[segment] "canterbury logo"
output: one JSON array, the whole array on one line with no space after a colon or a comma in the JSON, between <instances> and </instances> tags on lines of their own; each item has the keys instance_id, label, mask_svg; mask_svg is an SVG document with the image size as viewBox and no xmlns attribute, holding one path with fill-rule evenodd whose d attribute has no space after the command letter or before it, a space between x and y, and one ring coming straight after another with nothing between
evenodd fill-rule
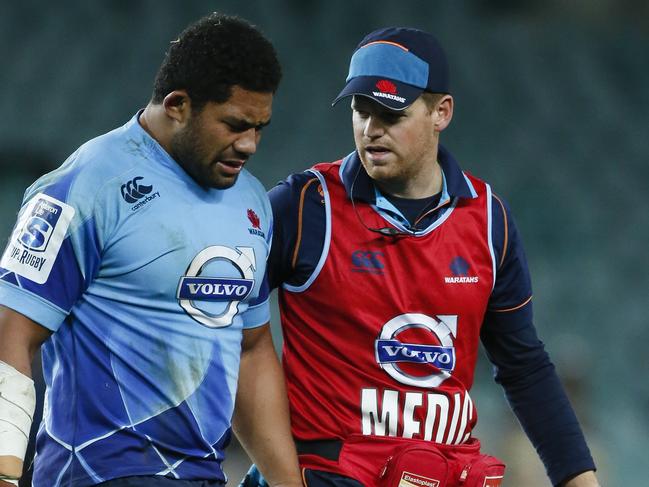
<instances>
[{"instance_id":1,"label":"canterbury logo","mask_svg":"<svg viewBox=\"0 0 649 487\"><path fill-rule=\"evenodd\" d=\"M152 191L153 187L152 185L148 186L142 185L138 183L144 178L139 176L121 186L121 194L124 200L130 203L134 203L144 197Z\"/></svg>"}]
</instances>

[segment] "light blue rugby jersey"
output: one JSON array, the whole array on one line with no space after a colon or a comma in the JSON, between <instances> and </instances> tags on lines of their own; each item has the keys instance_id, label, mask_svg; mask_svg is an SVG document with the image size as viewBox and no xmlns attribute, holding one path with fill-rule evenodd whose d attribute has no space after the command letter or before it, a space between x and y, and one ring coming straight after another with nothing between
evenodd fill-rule
<instances>
[{"instance_id":1,"label":"light blue rugby jersey","mask_svg":"<svg viewBox=\"0 0 649 487\"><path fill-rule=\"evenodd\" d=\"M272 212L263 186L244 169L233 187L226 190L206 190L196 184L140 126L135 115L126 125L81 146L61 167L37 180L27 191L17 223L0 262L0 302L55 332L42 348L44 374L47 385L45 415L38 434L34 486L86 486L120 476L160 474L183 479L225 478L220 465L228 442L238 371L242 329L260 326L269 320L268 290L263 277L271 240Z\"/></svg>"}]
</instances>

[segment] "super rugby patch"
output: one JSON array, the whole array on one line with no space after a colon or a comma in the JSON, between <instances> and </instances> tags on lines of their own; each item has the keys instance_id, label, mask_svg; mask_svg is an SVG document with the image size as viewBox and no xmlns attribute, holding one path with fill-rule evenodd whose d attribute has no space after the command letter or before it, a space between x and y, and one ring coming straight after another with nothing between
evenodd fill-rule
<instances>
[{"instance_id":1,"label":"super rugby patch","mask_svg":"<svg viewBox=\"0 0 649 487\"><path fill-rule=\"evenodd\" d=\"M19 214L18 220L5 251L0 262L0 266L30 280L42 285L47 281L72 219L75 213L74 208L50 196L40 193L31 199Z\"/></svg>"}]
</instances>

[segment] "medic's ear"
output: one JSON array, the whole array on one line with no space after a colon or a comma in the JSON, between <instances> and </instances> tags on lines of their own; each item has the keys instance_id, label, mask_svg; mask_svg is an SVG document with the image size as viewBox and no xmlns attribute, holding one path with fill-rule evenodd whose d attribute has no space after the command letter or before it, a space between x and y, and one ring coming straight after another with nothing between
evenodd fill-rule
<instances>
[{"instance_id":1,"label":"medic's ear","mask_svg":"<svg viewBox=\"0 0 649 487\"><path fill-rule=\"evenodd\" d=\"M442 97L435 106L434 115L436 117L435 124L435 129L441 132L450 124L453 116L454 102L453 96L447 94L442 96Z\"/></svg>"}]
</instances>

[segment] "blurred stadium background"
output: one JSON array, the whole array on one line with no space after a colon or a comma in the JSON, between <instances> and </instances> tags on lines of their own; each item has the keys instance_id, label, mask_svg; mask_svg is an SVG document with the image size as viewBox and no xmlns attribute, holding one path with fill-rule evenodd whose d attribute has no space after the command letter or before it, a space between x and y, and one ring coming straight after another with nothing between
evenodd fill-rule
<instances>
[{"instance_id":1,"label":"blurred stadium background","mask_svg":"<svg viewBox=\"0 0 649 487\"><path fill-rule=\"evenodd\" d=\"M465 168L486 179L511 204L526 246L535 285L536 324L551 353L587 433L603 486L646 485L646 466L649 447L649 378L647 300L649 293L649 206L646 199L649 192L649 3L639 0L537 0L413 1L293 0L273 1L125 0L48 2L41 0L3 3L0 16L0 43L3 59L0 80L0 236L8 237L25 187L43 173L59 165L78 145L125 122L148 101L154 75L170 40L191 21L214 9L243 16L258 25L275 43L286 73L276 100L272 124L265 132L261 148L248 166L268 188L289 173L323 160L334 160L352 150L349 108L329 106L345 78L349 54L366 32L385 25L409 25L435 32L449 53L456 110L453 124L443 135L443 142L454 151ZM507 406L499 387L492 382L489 363L481 360L473 392L480 414L477 434L488 451L506 458L509 472L506 487L548 486L542 467ZM225 464L234 485L249 465L246 456L235 443ZM277 344L281 340L274 310Z\"/></svg>"}]
</instances>

